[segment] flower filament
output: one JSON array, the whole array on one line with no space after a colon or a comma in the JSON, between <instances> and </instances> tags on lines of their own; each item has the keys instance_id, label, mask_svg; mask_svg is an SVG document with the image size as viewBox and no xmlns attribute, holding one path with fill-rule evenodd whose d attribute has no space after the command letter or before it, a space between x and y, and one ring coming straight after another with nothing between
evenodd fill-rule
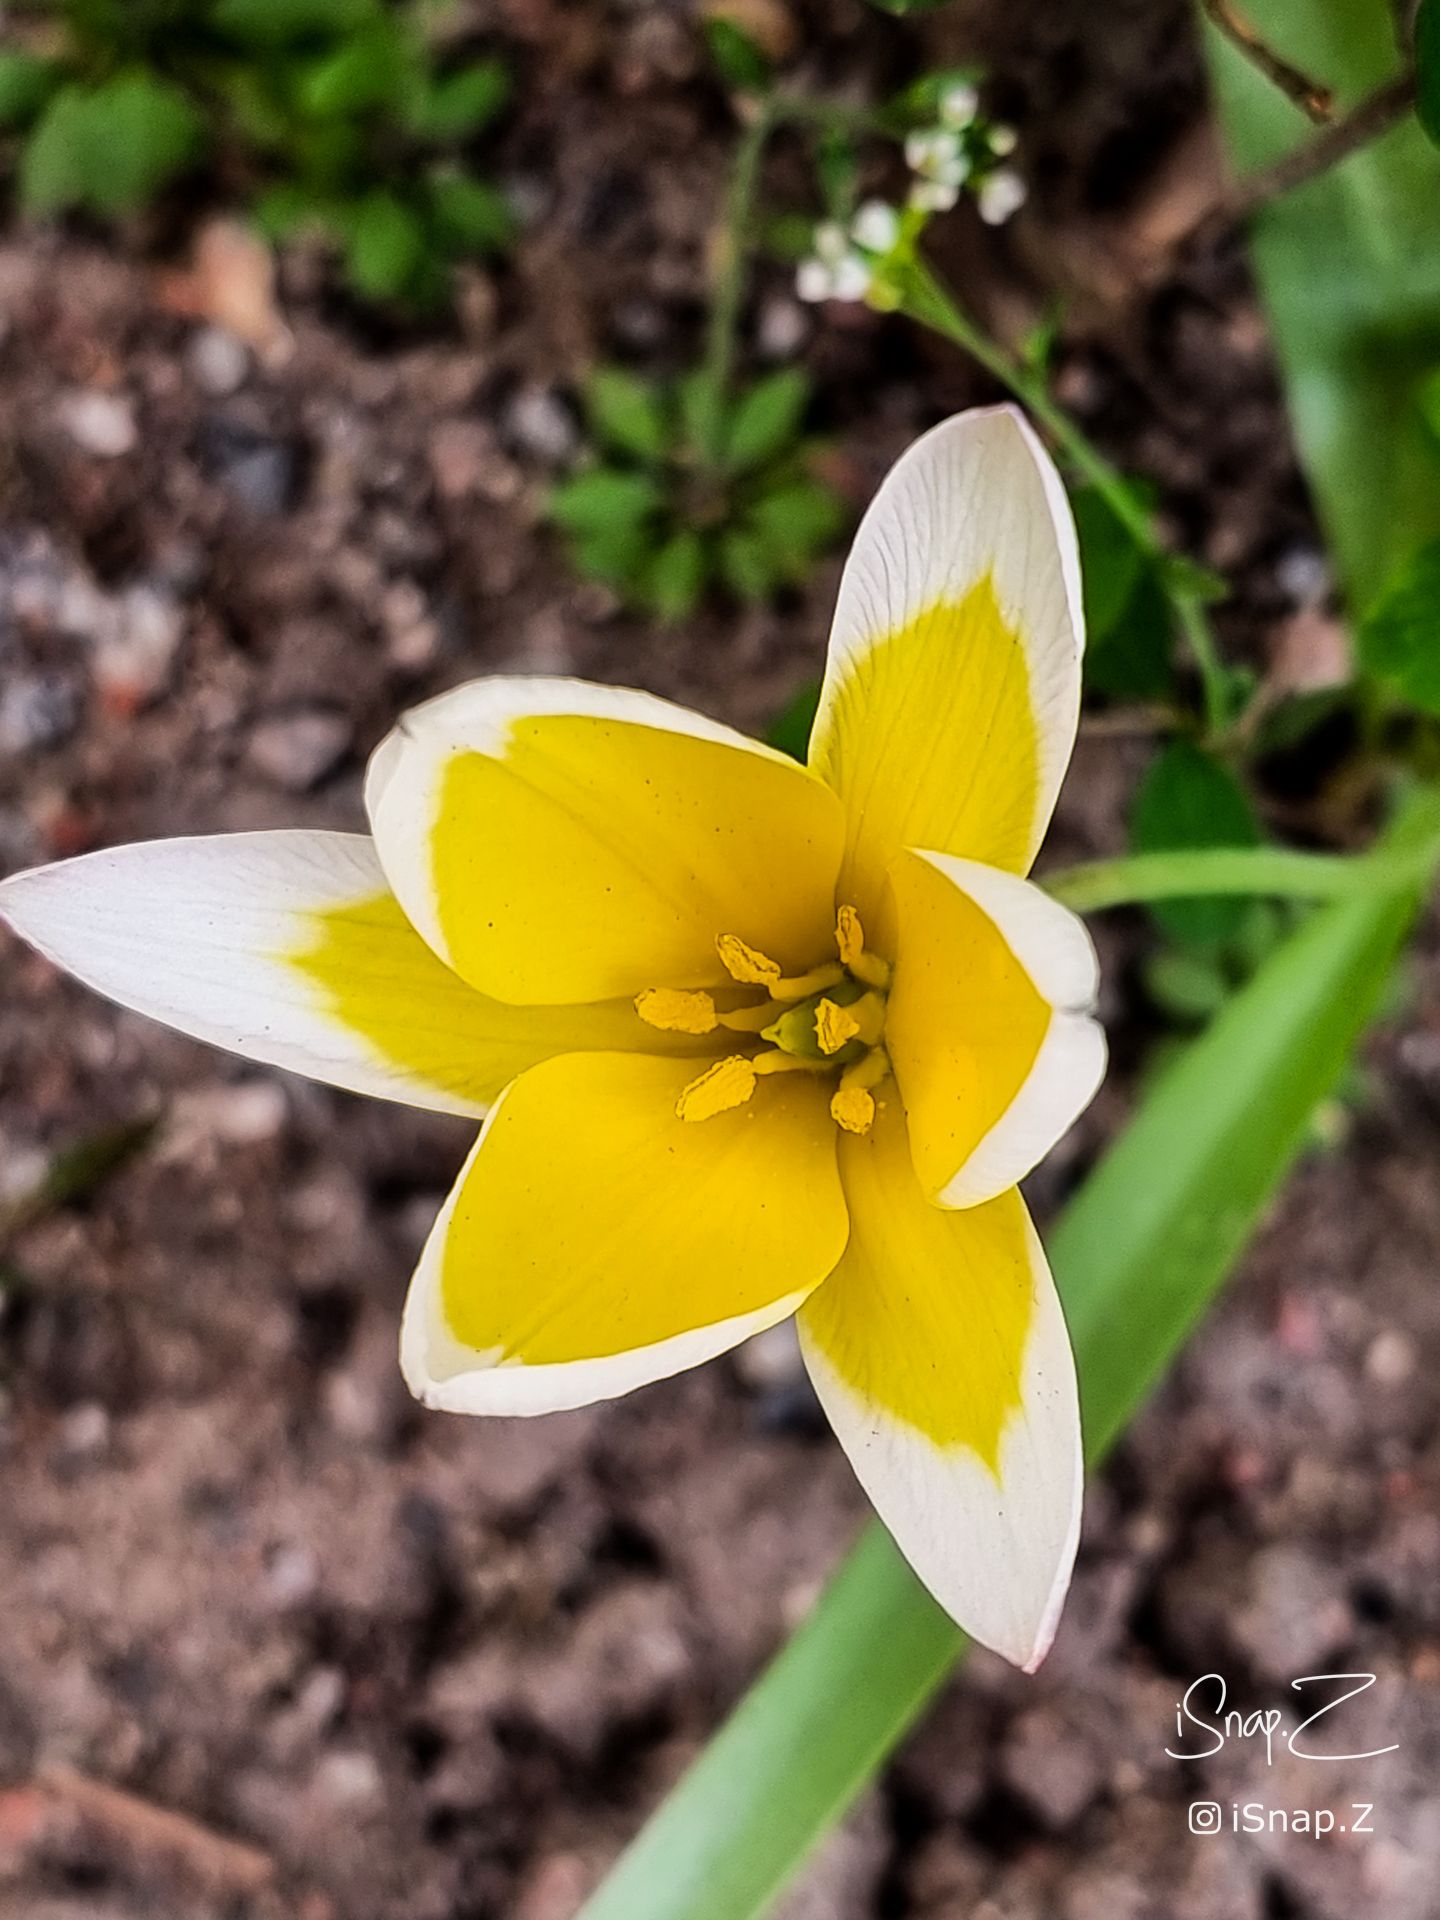
<instances>
[{"instance_id":1,"label":"flower filament","mask_svg":"<svg viewBox=\"0 0 1440 1920\"><path fill-rule=\"evenodd\" d=\"M891 1071L883 1043L890 966L881 956L866 949L859 915L852 906L840 907L835 934L838 957L799 975L785 976L779 964L732 933L717 938L718 958L737 985L765 988L766 1000L724 1009L709 991L650 987L634 1001L642 1021L661 1030L699 1035L722 1031L770 1043L757 1051L729 1053L713 1062L681 1091L675 1110L682 1121L702 1121L748 1103L762 1078L793 1071L836 1076L829 1111L839 1127L859 1135L868 1132L877 1113L874 1093Z\"/></svg>"}]
</instances>

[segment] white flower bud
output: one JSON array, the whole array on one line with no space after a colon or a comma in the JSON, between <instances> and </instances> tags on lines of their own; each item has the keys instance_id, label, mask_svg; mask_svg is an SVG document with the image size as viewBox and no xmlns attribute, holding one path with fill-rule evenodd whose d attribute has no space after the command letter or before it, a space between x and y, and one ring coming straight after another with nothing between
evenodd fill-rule
<instances>
[{"instance_id":1,"label":"white flower bud","mask_svg":"<svg viewBox=\"0 0 1440 1920\"><path fill-rule=\"evenodd\" d=\"M893 206L880 200L869 200L861 206L852 222L851 236L855 243L869 252L880 254L888 253L898 241L900 230L899 214Z\"/></svg>"},{"instance_id":2,"label":"white flower bud","mask_svg":"<svg viewBox=\"0 0 1440 1920\"><path fill-rule=\"evenodd\" d=\"M1000 168L991 173L981 185L977 198L980 217L989 225L1000 225L1007 221L1024 202L1027 194L1025 182L1013 168Z\"/></svg>"},{"instance_id":3,"label":"white flower bud","mask_svg":"<svg viewBox=\"0 0 1440 1920\"><path fill-rule=\"evenodd\" d=\"M976 88L968 83L957 83L946 89L939 104L940 119L946 127L964 131L973 121L979 109L979 96Z\"/></svg>"},{"instance_id":4,"label":"white flower bud","mask_svg":"<svg viewBox=\"0 0 1440 1920\"><path fill-rule=\"evenodd\" d=\"M870 291L874 277L870 265L858 255L850 255L834 271L832 297L841 301L859 301L864 299Z\"/></svg>"},{"instance_id":5,"label":"white flower bud","mask_svg":"<svg viewBox=\"0 0 1440 1920\"><path fill-rule=\"evenodd\" d=\"M1004 123L994 123L988 130L986 137L991 152L998 157L1006 157L1015 151L1018 141L1016 129Z\"/></svg>"},{"instance_id":6,"label":"white flower bud","mask_svg":"<svg viewBox=\"0 0 1440 1920\"><path fill-rule=\"evenodd\" d=\"M823 303L834 295L834 269L819 258L806 258L798 267L796 277L796 293L802 301L813 304Z\"/></svg>"},{"instance_id":7,"label":"white flower bud","mask_svg":"<svg viewBox=\"0 0 1440 1920\"><path fill-rule=\"evenodd\" d=\"M959 185L943 181L922 179L914 182L909 190L908 204L915 209L928 213L938 213L950 211L958 201L960 192Z\"/></svg>"}]
</instances>

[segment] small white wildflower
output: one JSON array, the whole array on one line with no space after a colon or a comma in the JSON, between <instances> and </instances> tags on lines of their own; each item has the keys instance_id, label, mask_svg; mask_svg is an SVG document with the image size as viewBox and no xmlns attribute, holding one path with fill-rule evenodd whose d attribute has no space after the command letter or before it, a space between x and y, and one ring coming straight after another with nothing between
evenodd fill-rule
<instances>
[{"instance_id":1,"label":"small white wildflower","mask_svg":"<svg viewBox=\"0 0 1440 1920\"><path fill-rule=\"evenodd\" d=\"M836 221L824 221L817 226L814 233L815 256L819 261L831 266L838 264L850 250L850 238L844 227Z\"/></svg>"},{"instance_id":2,"label":"small white wildflower","mask_svg":"<svg viewBox=\"0 0 1440 1920\"><path fill-rule=\"evenodd\" d=\"M977 198L980 217L988 224L997 226L1005 223L1024 202L1027 195L1026 183L1014 169L1001 167L990 174L981 185Z\"/></svg>"},{"instance_id":3,"label":"small white wildflower","mask_svg":"<svg viewBox=\"0 0 1440 1920\"><path fill-rule=\"evenodd\" d=\"M960 186L930 179L917 179L912 185L908 194L908 203L911 207L929 214L947 212L955 206L959 198Z\"/></svg>"},{"instance_id":4,"label":"small white wildflower","mask_svg":"<svg viewBox=\"0 0 1440 1920\"><path fill-rule=\"evenodd\" d=\"M957 83L944 90L939 103L939 112L942 123L947 127L963 131L974 121L979 107L979 98L977 89L969 83Z\"/></svg>"},{"instance_id":5,"label":"small white wildflower","mask_svg":"<svg viewBox=\"0 0 1440 1920\"><path fill-rule=\"evenodd\" d=\"M991 153L997 157L1006 157L1015 151L1018 141L1018 136L1014 127L1004 123L994 123L989 127L986 137Z\"/></svg>"},{"instance_id":6,"label":"small white wildflower","mask_svg":"<svg viewBox=\"0 0 1440 1920\"><path fill-rule=\"evenodd\" d=\"M861 206L852 222L851 236L856 245L871 253L886 254L896 245L900 234L900 216L896 209L887 202L872 198Z\"/></svg>"},{"instance_id":7,"label":"small white wildflower","mask_svg":"<svg viewBox=\"0 0 1440 1920\"><path fill-rule=\"evenodd\" d=\"M924 129L910 135L905 142L905 156L910 169L925 180L932 181L943 187L957 188L963 184L970 170L970 161L959 135L944 129ZM953 197L947 204L954 205Z\"/></svg>"},{"instance_id":8,"label":"small white wildflower","mask_svg":"<svg viewBox=\"0 0 1440 1920\"><path fill-rule=\"evenodd\" d=\"M834 271L828 264L819 258L811 257L802 261L797 269L796 280L796 293L802 301L812 304L822 303L833 296L834 284Z\"/></svg>"},{"instance_id":9,"label":"small white wildflower","mask_svg":"<svg viewBox=\"0 0 1440 1920\"><path fill-rule=\"evenodd\" d=\"M834 271L834 284L832 297L841 301L859 301L867 298L874 281L874 275L870 264L858 254L852 254L840 263Z\"/></svg>"}]
</instances>

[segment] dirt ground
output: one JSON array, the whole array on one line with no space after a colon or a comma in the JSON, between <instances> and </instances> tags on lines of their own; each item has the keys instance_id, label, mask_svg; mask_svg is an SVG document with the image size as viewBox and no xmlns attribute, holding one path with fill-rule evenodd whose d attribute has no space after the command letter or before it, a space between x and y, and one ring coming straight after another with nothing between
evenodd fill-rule
<instances>
[{"instance_id":1,"label":"dirt ground","mask_svg":"<svg viewBox=\"0 0 1440 1920\"><path fill-rule=\"evenodd\" d=\"M415 1408L398 1379L395 1331L408 1268L468 1141L465 1126L247 1068L92 999L11 941L0 947L0 1196L24 1193L55 1154L106 1127L157 1117L151 1142L85 1197L11 1236L0 1275L0 1920L564 1920L810 1600L864 1516L783 1334L605 1408L531 1422L468 1422ZM529 224L513 263L466 279L457 320L424 336L384 330L338 301L314 261L291 260L279 288L290 351L258 356L178 307L168 215L114 243L12 230L0 254L0 871L114 840L282 823L359 827L363 755L404 705L477 672L516 667L632 682L757 729L817 670L837 568L775 613L706 613L680 632L648 628L569 575L539 516L543 489L577 454L573 377L601 354L672 367L692 351L728 124L677 6L512 0L487 11L523 76L502 166ZM1367 1055L1365 1095L1311 1154L1222 1305L1091 1494L1076 1586L1054 1654L1035 1681L976 1656L791 1898L791 1920L1425 1920L1440 1859L1440 985L1429 956ZM1239 250L1171 251L1216 185L1198 66L1179 5L1115 4L1098 34L1087 8L1022 0L992 12L961 2L930 28L939 51L984 53L1034 179L1033 205L998 237L957 215L943 263L994 325L1014 332L1062 290L1070 305L1059 388L1109 452L1156 484L1175 535L1234 582L1225 640L1257 664L1326 625L1326 575ZM746 349L757 362L802 342L855 504L919 425L991 391L967 365L873 314L802 312L781 268L758 273ZM1223 1671L1243 1707L1285 1706L1299 1674L1373 1672L1339 1751L1397 1750L1329 1767L1237 1740L1207 1762L1168 1759L1177 1696L1204 1671ZM1135 925L1101 926L1116 1074L1096 1108L1031 1185L1043 1220L1116 1127L1156 1024L1134 982ZM1114 850L1147 744L1098 729L1083 739L1051 848L1057 860ZM855 0L796 9L817 84L901 79L906 38ZM1188 1834L1196 1798L1291 1809L1373 1804L1373 1835Z\"/></svg>"}]
</instances>

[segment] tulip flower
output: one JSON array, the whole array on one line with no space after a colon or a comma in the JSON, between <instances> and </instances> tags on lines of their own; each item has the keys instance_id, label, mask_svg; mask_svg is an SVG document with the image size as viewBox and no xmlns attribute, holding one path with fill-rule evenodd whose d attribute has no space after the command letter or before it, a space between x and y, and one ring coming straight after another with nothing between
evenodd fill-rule
<instances>
[{"instance_id":1,"label":"tulip flower","mask_svg":"<svg viewBox=\"0 0 1440 1920\"><path fill-rule=\"evenodd\" d=\"M347 1088L482 1119L480 1134L424 1248L403 1315L400 1362L409 1385L432 1408L531 1415L616 1395L705 1361L793 1313L816 1392L874 1505L934 1597L975 1637L1029 1668L1045 1653L1070 1575L1080 1512L1081 1459L1074 1367L1055 1289L1017 1184L1075 1119L1104 1071L1093 948L1080 922L1025 878L1050 817L1077 730L1082 616L1074 527L1054 468L1018 413L1001 407L944 422L901 458L866 514L844 573L808 766L649 694L555 678L496 677L468 683L409 712L373 754L365 790L370 836L314 831L255 832L123 846L21 874L0 885L0 913L45 955L112 999L236 1052Z\"/></svg>"}]
</instances>

